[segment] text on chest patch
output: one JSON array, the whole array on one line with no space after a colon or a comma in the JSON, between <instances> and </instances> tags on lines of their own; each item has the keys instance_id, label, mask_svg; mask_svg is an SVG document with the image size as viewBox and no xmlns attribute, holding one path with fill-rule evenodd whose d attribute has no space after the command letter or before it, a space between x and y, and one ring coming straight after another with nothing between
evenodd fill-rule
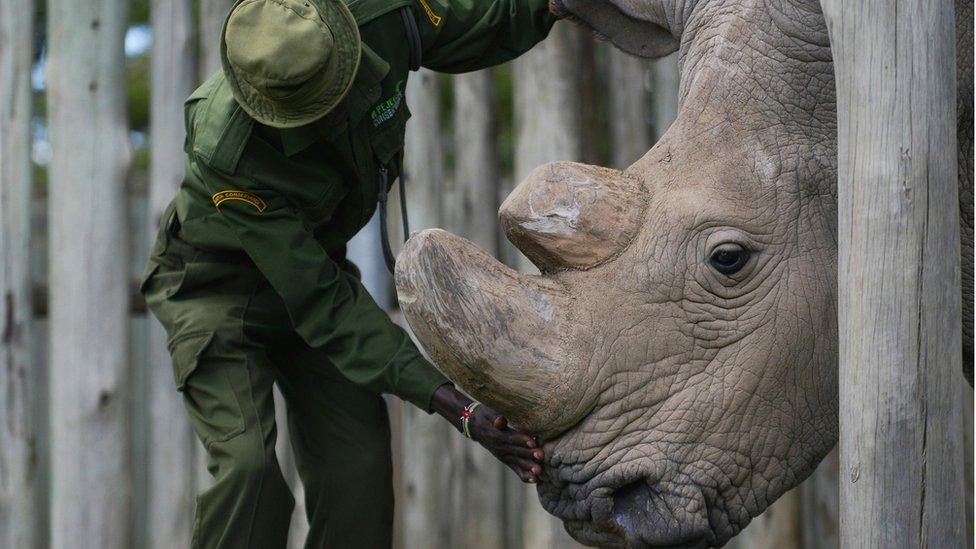
<instances>
[{"instance_id":1,"label":"text on chest patch","mask_svg":"<svg viewBox=\"0 0 976 549\"><path fill-rule=\"evenodd\" d=\"M374 107L370 112L370 116L374 127L379 126L393 117L400 107L404 97L404 81L401 81L396 84L394 95Z\"/></svg>"},{"instance_id":2,"label":"text on chest patch","mask_svg":"<svg viewBox=\"0 0 976 549\"><path fill-rule=\"evenodd\" d=\"M263 213L267 208L265 201L259 197L249 192L237 190L226 190L214 194L212 198L214 205L218 208L224 202L233 200L244 202L253 206L257 209L259 213Z\"/></svg>"}]
</instances>

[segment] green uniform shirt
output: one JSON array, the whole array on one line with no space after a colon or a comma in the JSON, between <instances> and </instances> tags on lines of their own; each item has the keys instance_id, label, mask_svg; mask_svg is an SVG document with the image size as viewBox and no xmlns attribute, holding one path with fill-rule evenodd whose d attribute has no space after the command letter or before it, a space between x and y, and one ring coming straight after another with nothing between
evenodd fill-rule
<instances>
[{"instance_id":1,"label":"green uniform shirt","mask_svg":"<svg viewBox=\"0 0 976 549\"><path fill-rule=\"evenodd\" d=\"M222 73L209 78L186 102L186 177L174 201L181 225L181 238L196 247L210 252L247 254L283 300L295 330L311 347L323 350L349 380L378 392L393 393L427 410L433 391L446 380L422 356L407 336L370 297L357 278L339 266L344 261L345 243L367 223L376 209L378 172L385 167L392 182L400 173L406 122L410 115L404 97L410 58L405 24L398 8L411 6L422 37L423 66L443 72L462 72L485 68L515 58L545 37L554 22L546 0L346 0L360 27L364 51L359 71L343 106L316 123L293 129L274 129L255 122L237 104Z\"/></svg>"}]
</instances>

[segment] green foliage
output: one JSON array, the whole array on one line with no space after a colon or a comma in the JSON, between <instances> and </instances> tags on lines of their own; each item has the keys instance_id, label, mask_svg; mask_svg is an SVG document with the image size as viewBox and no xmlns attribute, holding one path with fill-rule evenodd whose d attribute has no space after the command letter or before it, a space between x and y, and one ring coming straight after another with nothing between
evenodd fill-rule
<instances>
[{"instance_id":1,"label":"green foliage","mask_svg":"<svg viewBox=\"0 0 976 549\"><path fill-rule=\"evenodd\" d=\"M495 68L495 78L497 109L497 123L498 150L500 165L500 174L511 174L514 169L514 106L512 69L510 64Z\"/></svg>"},{"instance_id":2,"label":"green foliage","mask_svg":"<svg viewBox=\"0 0 976 549\"><path fill-rule=\"evenodd\" d=\"M150 60L148 54L140 57L128 59L126 66L126 87L130 128L141 131L148 131L149 123L150 97L150 80L149 76Z\"/></svg>"},{"instance_id":3,"label":"green foliage","mask_svg":"<svg viewBox=\"0 0 976 549\"><path fill-rule=\"evenodd\" d=\"M141 24L148 24L149 20L150 6L149 0L130 0L130 25Z\"/></svg>"},{"instance_id":4,"label":"green foliage","mask_svg":"<svg viewBox=\"0 0 976 549\"><path fill-rule=\"evenodd\" d=\"M147 173L149 168L149 147L142 147L133 151L131 170L136 173Z\"/></svg>"}]
</instances>

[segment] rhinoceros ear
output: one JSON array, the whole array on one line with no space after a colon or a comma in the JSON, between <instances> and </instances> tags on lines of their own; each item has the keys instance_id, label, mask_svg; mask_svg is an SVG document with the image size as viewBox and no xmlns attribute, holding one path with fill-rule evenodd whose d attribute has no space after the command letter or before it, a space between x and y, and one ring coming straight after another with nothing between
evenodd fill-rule
<instances>
[{"instance_id":1,"label":"rhinoceros ear","mask_svg":"<svg viewBox=\"0 0 976 549\"><path fill-rule=\"evenodd\" d=\"M669 31L665 8L661 0L554 0L558 11L569 14L570 18L580 21L607 38L620 49L634 55L650 58L663 57L677 50L679 45L678 37Z\"/></svg>"},{"instance_id":2,"label":"rhinoceros ear","mask_svg":"<svg viewBox=\"0 0 976 549\"><path fill-rule=\"evenodd\" d=\"M570 269L583 270L599 265L616 256L629 245L639 229L647 201L645 186L637 177L611 169L569 162L555 162L538 167L509 195L500 208L499 218L508 238L544 273Z\"/></svg>"}]
</instances>

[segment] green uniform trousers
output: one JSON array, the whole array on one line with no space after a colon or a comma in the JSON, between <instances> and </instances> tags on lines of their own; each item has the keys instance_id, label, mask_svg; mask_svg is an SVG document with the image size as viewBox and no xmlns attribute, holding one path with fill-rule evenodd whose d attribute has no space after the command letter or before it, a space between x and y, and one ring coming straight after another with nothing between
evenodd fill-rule
<instances>
[{"instance_id":1,"label":"green uniform trousers","mask_svg":"<svg viewBox=\"0 0 976 549\"><path fill-rule=\"evenodd\" d=\"M294 501L274 455L276 433L272 386L277 382L286 400L291 442L304 487L310 531L306 548L390 547L393 518L392 469L388 415L381 395L360 388L342 377L325 356L310 347L293 331L282 301L253 265L237 257L220 257L195 249L174 236L171 228L161 231L141 287L149 307L166 328L177 390L181 391L192 425L209 454L208 467L216 482L197 497L192 546L206 548L284 548Z\"/></svg>"}]
</instances>

